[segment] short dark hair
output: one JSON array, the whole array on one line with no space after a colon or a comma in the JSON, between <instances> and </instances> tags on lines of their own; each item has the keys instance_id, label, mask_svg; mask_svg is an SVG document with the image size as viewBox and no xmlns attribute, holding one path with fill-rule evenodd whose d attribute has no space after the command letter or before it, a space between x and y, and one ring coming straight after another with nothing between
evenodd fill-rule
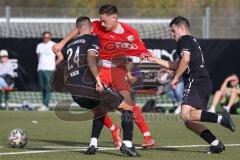
<instances>
[{"instance_id":1,"label":"short dark hair","mask_svg":"<svg viewBox=\"0 0 240 160\"><path fill-rule=\"evenodd\" d=\"M99 12L100 15L105 14L111 15L112 14L118 14L118 11L116 6L112 5L104 5L100 7Z\"/></svg>"},{"instance_id":2,"label":"short dark hair","mask_svg":"<svg viewBox=\"0 0 240 160\"><path fill-rule=\"evenodd\" d=\"M46 34L49 34L51 36L52 35L51 32L47 31L44 31L42 34L43 38Z\"/></svg>"},{"instance_id":3,"label":"short dark hair","mask_svg":"<svg viewBox=\"0 0 240 160\"><path fill-rule=\"evenodd\" d=\"M187 27L189 30L190 28L190 24L188 20L187 19L187 18L180 16L176 16L178 17L173 18L169 25L171 27L173 24L178 25L183 25Z\"/></svg>"},{"instance_id":4,"label":"short dark hair","mask_svg":"<svg viewBox=\"0 0 240 160\"><path fill-rule=\"evenodd\" d=\"M85 16L81 16L83 17L78 17L76 21L76 26L77 28L82 27L82 26L87 24L88 25L90 26L91 22L90 18Z\"/></svg>"}]
</instances>

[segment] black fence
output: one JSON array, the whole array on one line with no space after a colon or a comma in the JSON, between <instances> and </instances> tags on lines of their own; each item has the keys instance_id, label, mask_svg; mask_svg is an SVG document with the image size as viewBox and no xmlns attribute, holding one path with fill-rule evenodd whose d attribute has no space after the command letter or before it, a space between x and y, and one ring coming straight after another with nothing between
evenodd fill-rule
<instances>
[{"instance_id":1,"label":"black fence","mask_svg":"<svg viewBox=\"0 0 240 160\"><path fill-rule=\"evenodd\" d=\"M213 91L217 89L228 75L235 73L240 76L240 40L217 40L199 40L199 42L203 51L206 63L214 86ZM11 58L18 59L18 66L19 64L18 75L19 77L16 81L16 87L20 90L37 90L39 89L37 81L37 55L35 51L37 44L41 42L41 39L32 39L28 38L22 39L13 38L8 39L0 38L0 49L7 49L9 52ZM174 59L175 55L175 51L176 43L172 40L158 40L146 39L142 41L144 41L147 48L156 53L165 59ZM140 64L141 69L148 69L149 64ZM54 39L55 42L59 41L59 39Z\"/></svg>"}]
</instances>

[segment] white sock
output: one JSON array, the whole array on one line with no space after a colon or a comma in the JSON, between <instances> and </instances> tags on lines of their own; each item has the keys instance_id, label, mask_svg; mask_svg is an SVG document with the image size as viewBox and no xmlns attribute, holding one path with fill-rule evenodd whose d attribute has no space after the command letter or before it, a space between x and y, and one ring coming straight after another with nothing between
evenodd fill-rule
<instances>
[{"instance_id":1,"label":"white sock","mask_svg":"<svg viewBox=\"0 0 240 160\"><path fill-rule=\"evenodd\" d=\"M217 146L219 142L219 140L215 139L217 140L214 140L211 144L211 146Z\"/></svg>"},{"instance_id":2,"label":"white sock","mask_svg":"<svg viewBox=\"0 0 240 160\"><path fill-rule=\"evenodd\" d=\"M219 123L220 125L222 118L222 116L218 115L218 118L217 123Z\"/></svg>"},{"instance_id":3,"label":"white sock","mask_svg":"<svg viewBox=\"0 0 240 160\"><path fill-rule=\"evenodd\" d=\"M228 113L230 110L230 106L225 106L223 107Z\"/></svg>"},{"instance_id":4,"label":"white sock","mask_svg":"<svg viewBox=\"0 0 240 160\"><path fill-rule=\"evenodd\" d=\"M115 130L116 126L115 128L115 125L112 125L110 128L111 131Z\"/></svg>"},{"instance_id":5,"label":"white sock","mask_svg":"<svg viewBox=\"0 0 240 160\"><path fill-rule=\"evenodd\" d=\"M124 144L129 148L133 146L131 141L125 141L124 139L123 144Z\"/></svg>"},{"instance_id":6,"label":"white sock","mask_svg":"<svg viewBox=\"0 0 240 160\"><path fill-rule=\"evenodd\" d=\"M91 138L91 139L89 147L93 145L94 146L97 148L97 138Z\"/></svg>"},{"instance_id":7,"label":"white sock","mask_svg":"<svg viewBox=\"0 0 240 160\"><path fill-rule=\"evenodd\" d=\"M207 111L214 113L216 113L215 109L211 106L209 110Z\"/></svg>"},{"instance_id":8,"label":"white sock","mask_svg":"<svg viewBox=\"0 0 240 160\"><path fill-rule=\"evenodd\" d=\"M143 134L144 138L146 136L150 136L151 135L149 131L148 131L144 133Z\"/></svg>"}]
</instances>

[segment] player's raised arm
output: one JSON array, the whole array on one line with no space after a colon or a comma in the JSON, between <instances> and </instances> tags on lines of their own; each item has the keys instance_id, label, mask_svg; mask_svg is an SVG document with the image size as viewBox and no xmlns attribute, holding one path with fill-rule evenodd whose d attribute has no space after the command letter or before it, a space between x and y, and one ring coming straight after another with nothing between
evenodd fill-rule
<instances>
[{"instance_id":1,"label":"player's raised arm","mask_svg":"<svg viewBox=\"0 0 240 160\"><path fill-rule=\"evenodd\" d=\"M55 44L52 48L55 53L59 52L63 48L66 43L78 35L78 29L76 28L74 28L71 32L58 43Z\"/></svg>"}]
</instances>

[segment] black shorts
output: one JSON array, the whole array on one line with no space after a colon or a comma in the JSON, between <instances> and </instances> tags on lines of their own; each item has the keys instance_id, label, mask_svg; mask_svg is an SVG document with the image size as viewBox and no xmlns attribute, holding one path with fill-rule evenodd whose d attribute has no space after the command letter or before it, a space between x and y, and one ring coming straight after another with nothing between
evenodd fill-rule
<instances>
[{"instance_id":1,"label":"black shorts","mask_svg":"<svg viewBox=\"0 0 240 160\"><path fill-rule=\"evenodd\" d=\"M189 78L189 80L187 81L185 81L185 89L183 95L182 101L182 105L189 105L198 109L206 110L207 108L208 103L212 88L211 80L207 77L202 77L204 78Z\"/></svg>"},{"instance_id":2,"label":"black shorts","mask_svg":"<svg viewBox=\"0 0 240 160\"><path fill-rule=\"evenodd\" d=\"M72 95L74 102L76 102L80 107L91 110L92 109L96 108L101 102L101 100L99 100L87 97L73 96Z\"/></svg>"},{"instance_id":3,"label":"black shorts","mask_svg":"<svg viewBox=\"0 0 240 160\"><path fill-rule=\"evenodd\" d=\"M109 111L115 109L121 104L124 99L120 94L113 90L109 87L105 86L104 90L100 93L92 90L92 89L85 88L83 89L85 93L88 93L87 96L83 94L81 95L72 95L74 102L75 102L81 106L82 108L91 109L96 109L97 107L101 107L104 109Z\"/></svg>"}]
</instances>

